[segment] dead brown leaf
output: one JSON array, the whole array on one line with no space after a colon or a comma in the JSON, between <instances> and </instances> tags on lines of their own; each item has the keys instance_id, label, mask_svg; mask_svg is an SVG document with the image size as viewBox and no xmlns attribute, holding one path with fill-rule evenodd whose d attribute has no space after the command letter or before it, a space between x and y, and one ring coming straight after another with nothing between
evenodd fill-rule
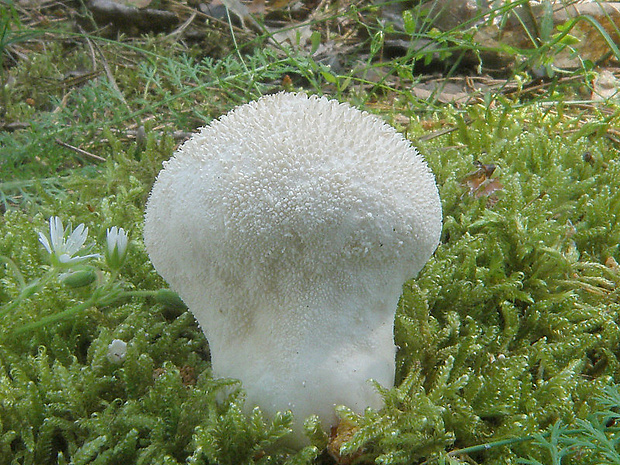
<instances>
[{"instance_id":1,"label":"dead brown leaf","mask_svg":"<svg viewBox=\"0 0 620 465\"><path fill-rule=\"evenodd\" d=\"M503 185L498 180L491 177L496 169L496 164L484 164L479 161L474 162L478 167L478 169L466 175L461 181L461 185L468 188L468 194L476 198L489 197L496 192L503 189Z\"/></svg>"},{"instance_id":2,"label":"dead brown leaf","mask_svg":"<svg viewBox=\"0 0 620 465\"><path fill-rule=\"evenodd\" d=\"M337 426L332 427L328 444L327 449L328 454L335 460L338 465L349 465L360 456L360 453L345 455L341 454L341 448L343 444L352 438L359 428L358 426L345 420L341 420Z\"/></svg>"}]
</instances>

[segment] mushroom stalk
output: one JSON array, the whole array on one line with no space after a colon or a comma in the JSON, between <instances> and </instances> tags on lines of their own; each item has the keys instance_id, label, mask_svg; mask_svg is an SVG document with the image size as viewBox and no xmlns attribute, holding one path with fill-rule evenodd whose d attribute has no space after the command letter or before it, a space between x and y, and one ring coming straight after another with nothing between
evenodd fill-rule
<instances>
[{"instance_id":1,"label":"mushroom stalk","mask_svg":"<svg viewBox=\"0 0 620 465\"><path fill-rule=\"evenodd\" d=\"M441 228L441 206L434 178L422 157L399 133L378 118L332 100L298 94L281 93L241 106L203 129L183 145L158 176L146 208L145 243L155 268L176 290L194 314L209 341L214 375L239 379L247 394L246 406L259 405L267 415L291 409L297 419L291 442L300 446L305 442L301 426L308 415L318 414L326 427L337 423L334 407L343 404L362 414L366 407L381 408L382 401L370 379L386 387L393 387L395 367L394 318L403 283L418 273L438 245Z\"/></svg>"}]
</instances>

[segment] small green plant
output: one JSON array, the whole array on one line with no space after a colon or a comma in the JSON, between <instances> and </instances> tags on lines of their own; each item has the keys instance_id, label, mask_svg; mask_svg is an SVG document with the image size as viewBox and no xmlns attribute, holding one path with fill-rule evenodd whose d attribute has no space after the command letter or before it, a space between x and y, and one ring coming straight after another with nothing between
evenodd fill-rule
<instances>
[{"instance_id":1,"label":"small green plant","mask_svg":"<svg viewBox=\"0 0 620 465\"><path fill-rule=\"evenodd\" d=\"M103 256L97 253L86 253L85 244L89 229L82 223L73 230L70 226L64 227L60 217L53 216L49 221L49 235L39 231L39 240L49 255L50 265L45 273L32 280L27 282L15 262L10 257L0 256L0 260L6 263L15 275L20 287L18 295L11 301L0 307L0 318L4 318L21 305L30 297L55 280L70 289L89 288L89 296L82 302L72 307L22 326L5 336L22 333L60 320L74 317L89 307L108 305L118 300L132 296L152 296L172 302L176 299L165 290L157 291L125 291L121 282L118 281L119 273L128 252L128 237L123 228L113 227L107 230L105 251L103 255L107 273L91 262ZM182 305L180 298L176 297L177 305Z\"/></svg>"},{"instance_id":2,"label":"small green plant","mask_svg":"<svg viewBox=\"0 0 620 465\"><path fill-rule=\"evenodd\" d=\"M21 27L18 15L14 7L12 0L9 0L7 4L0 7L0 118L4 118L9 100L7 85L8 81L5 69L10 57L14 45L26 41L39 35L37 31L31 31Z\"/></svg>"},{"instance_id":3,"label":"small green plant","mask_svg":"<svg viewBox=\"0 0 620 465\"><path fill-rule=\"evenodd\" d=\"M483 70L486 50L476 40L476 29L527 2L521 1L492 6L485 14L445 32L433 28L428 6L406 6L399 37L425 45L393 58L385 52L396 30L378 16L380 6L327 4L309 23L289 25L290 29L310 28L309 50L284 43L274 45L266 28L250 37L225 24L226 38L216 44L188 46L173 36L110 39L48 28L41 46L41 31L29 27L12 2L0 6L0 110L3 127L0 142L0 464L29 464L333 463L323 451L332 440L314 418L306 422L310 445L296 454L282 445L292 419L286 411L272 419L244 406L243 391L235 381L212 379L207 343L195 322L150 266L141 238L142 211L160 165L191 132L238 104L283 88L328 94L384 116L416 143L437 176L444 212L442 245L416 281L405 285L396 320L397 388L382 391L386 408L360 416L341 406L337 414L354 429L339 448L340 456L365 464L521 463L535 465L618 464L619 458L620 364L619 360L620 210L617 103L584 101L578 86L588 87L597 67L586 60L569 74L556 68L557 53L571 51L580 25L589 24L607 43L612 54L620 55L609 33L592 17L574 18L553 30L548 10L529 30L531 48L497 47L516 62L503 87L489 91L477 105L448 107L415 97L412 88L428 64L453 74L465 53ZM495 165L495 191L474 191L466 183L477 162ZM538 93L530 92L534 67L546 71ZM340 65L331 67L319 51L332 47ZM503 92L518 78L518 93ZM341 45L338 30L352 33ZM88 158L68 145L100 157ZM221 31L208 30L209 37L222 37ZM229 31L237 33L235 49Z\"/></svg>"}]
</instances>

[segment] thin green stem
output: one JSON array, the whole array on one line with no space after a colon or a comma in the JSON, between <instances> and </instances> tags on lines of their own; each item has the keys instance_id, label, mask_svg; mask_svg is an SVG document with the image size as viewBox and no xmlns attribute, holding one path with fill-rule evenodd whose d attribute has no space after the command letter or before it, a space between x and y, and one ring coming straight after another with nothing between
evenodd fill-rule
<instances>
[{"instance_id":1,"label":"thin green stem","mask_svg":"<svg viewBox=\"0 0 620 465\"><path fill-rule=\"evenodd\" d=\"M464 448L454 450L448 453L448 456L454 457L455 456L469 454L484 451L494 448L505 446L509 446L541 438L549 437L552 433L552 431L546 431L546 432L529 435L515 438L511 438ZM565 435L569 435L571 436L585 433L589 431L582 428L576 429L568 429L562 432ZM616 432L620 432L620 427L606 427L602 431L606 433Z\"/></svg>"},{"instance_id":2,"label":"thin green stem","mask_svg":"<svg viewBox=\"0 0 620 465\"><path fill-rule=\"evenodd\" d=\"M22 326L15 331L15 334L20 334L30 330L44 326L47 324L62 320L74 315L79 312L95 305L98 299L95 297L91 297L91 298L75 306L58 313L44 317L34 322Z\"/></svg>"},{"instance_id":3,"label":"thin green stem","mask_svg":"<svg viewBox=\"0 0 620 465\"><path fill-rule=\"evenodd\" d=\"M246 73L249 73L249 70L240 52L240 49L237 42L236 37L232 23L230 15L230 11L228 7L224 8L226 9L227 20L232 40L233 40L234 47L237 55Z\"/></svg>"},{"instance_id":4,"label":"thin green stem","mask_svg":"<svg viewBox=\"0 0 620 465\"><path fill-rule=\"evenodd\" d=\"M126 291L120 294L118 298L125 297L152 297L156 296L159 291L159 290L155 291L151 290L136 290L134 291Z\"/></svg>"},{"instance_id":5,"label":"thin green stem","mask_svg":"<svg viewBox=\"0 0 620 465\"><path fill-rule=\"evenodd\" d=\"M96 291L90 298L83 302L63 311L41 318L36 321L24 325L15 330L14 334L21 334L28 331L39 328L48 324L57 322L69 318L86 309L92 307L99 305L108 305L126 297L154 297L159 291L146 290L140 291L128 291L120 292L116 294L108 292L104 292L105 288Z\"/></svg>"}]
</instances>

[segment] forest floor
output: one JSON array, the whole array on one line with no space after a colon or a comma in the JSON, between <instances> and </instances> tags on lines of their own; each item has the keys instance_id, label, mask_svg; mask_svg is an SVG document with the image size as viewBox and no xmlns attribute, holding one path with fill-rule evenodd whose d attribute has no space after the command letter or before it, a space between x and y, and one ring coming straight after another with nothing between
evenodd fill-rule
<instances>
[{"instance_id":1,"label":"forest floor","mask_svg":"<svg viewBox=\"0 0 620 465\"><path fill-rule=\"evenodd\" d=\"M10 2L0 5L0 429L0 464L236 464L240 463L527 464L620 463L620 294L620 188L617 23L613 4L585 4L598 10L563 13L550 3L507 2L487 10L467 10L448 20L449 3L287 2L116 2L96 0L88 2ZM337 410L347 428L329 434L312 417L306 421L309 445L300 451L289 450L278 441L289 432L290 413L267 419L257 410L243 414L243 392L235 382L211 377L208 344L193 318L152 268L142 242L143 211L150 189L164 161L198 129L238 105L279 90L327 95L384 118L417 146L435 174L443 205L444 225L440 247L418 277L405 285L394 326L397 351L397 387L383 391L386 408L359 417L343 406ZM62 220L65 240L88 234L71 255L102 254L63 265L41 244L40 234L49 235L54 216ZM121 262L104 254L114 225L129 234L129 250Z\"/></svg>"}]
</instances>

